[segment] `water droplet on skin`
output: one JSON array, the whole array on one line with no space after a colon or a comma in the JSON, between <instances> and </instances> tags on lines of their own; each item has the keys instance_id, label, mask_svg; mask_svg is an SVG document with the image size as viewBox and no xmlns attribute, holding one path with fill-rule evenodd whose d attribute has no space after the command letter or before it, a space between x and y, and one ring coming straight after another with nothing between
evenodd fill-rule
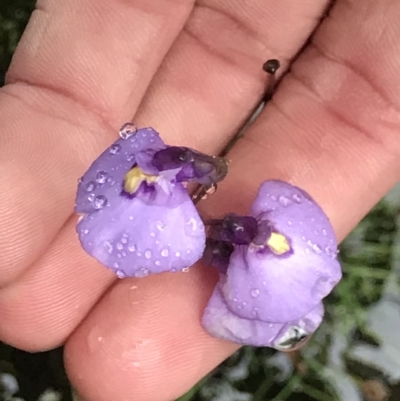
<instances>
[{"instance_id":1,"label":"water droplet on skin","mask_svg":"<svg viewBox=\"0 0 400 401\"><path fill-rule=\"evenodd\" d=\"M134 245L132 245L128 247L128 250L131 252L135 252L136 248Z\"/></svg>"},{"instance_id":2,"label":"water droplet on skin","mask_svg":"<svg viewBox=\"0 0 400 401\"><path fill-rule=\"evenodd\" d=\"M118 144L115 144L111 145L109 152L110 152L110 153L115 155L119 153L121 149L121 146Z\"/></svg>"},{"instance_id":3,"label":"water droplet on skin","mask_svg":"<svg viewBox=\"0 0 400 401\"><path fill-rule=\"evenodd\" d=\"M152 255L152 252L150 250L146 250L145 253L145 258L150 259Z\"/></svg>"},{"instance_id":4,"label":"water droplet on skin","mask_svg":"<svg viewBox=\"0 0 400 401\"><path fill-rule=\"evenodd\" d=\"M95 194L93 193L89 195L88 198L89 201L93 201L95 198Z\"/></svg>"},{"instance_id":5,"label":"water droplet on skin","mask_svg":"<svg viewBox=\"0 0 400 401\"><path fill-rule=\"evenodd\" d=\"M91 192L96 188L96 184L93 182L91 181L87 183L86 188L87 192Z\"/></svg>"},{"instance_id":6,"label":"water droplet on skin","mask_svg":"<svg viewBox=\"0 0 400 401\"><path fill-rule=\"evenodd\" d=\"M119 132L119 136L123 139L127 139L136 133L137 129L135 125L132 123L125 123L121 128Z\"/></svg>"},{"instance_id":7,"label":"water droplet on skin","mask_svg":"<svg viewBox=\"0 0 400 401\"><path fill-rule=\"evenodd\" d=\"M101 209L105 207L107 203L107 198L105 196L101 195L100 195L96 197L93 202L93 205L95 209Z\"/></svg>"},{"instance_id":8,"label":"water droplet on skin","mask_svg":"<svg viewBox=\"0 0 400 401\"><path fill-rule=\"evenodd\" d=\"M258 289L254 289L250 291L252 292L250 293L253 298L255 298L259 296L260 295L260 291Z\"/></svg>"},{"instance_id":9,"label":"water droplet on skin","mask_svg":"<svg viewBox=\"0 0 400 401\"><path fill-rule=\"evenodd\" d=\"M188 273L190 269L188 268L190 267L185 267L187 268L183 268L182 271L183 272L187 273L187 271Z\"/></svg>"},{"instance_id":10,"label":"water droplet on skin","mask_svg":"<svg viewBox=\"0 0 400 401\"><path fill-rule=\"evenodd\" d=\"M157 266L161 266L161 262L158 260L156 261L155 262L156 267Z\"/></svg>"},{"instance_id":11,"label":"water droplet on skin","mask_svg":"<svg viewBox=\"0 0 400 401\"><path fill-rule=\"evenodd\" d=\"M107 180L107 176L108 176L107 172L103 171L99 171L96 176L96 182L100 184L104 184Z\"/></svg>"},{"instance_id":12,"label":"water droplet on skin","mask_svg":"<svg viewBox=\"0 0 400 401\"><path fill-rule=\"evenodd\" d=\"M123 244L121 243L117 243L116 246L118 250L122 250L123 248Z\"/></svg>"},{"instance_id":13,"label":"water droplet on skin","mask_svg":"<svg viewBox=\"0 0 400 401\"><path fill-rule=\"evenodd\" d=\"M161 256L166 257L170 254L169 253L168 249L163 249L161 252Z\"/></svg>"},{"instance_id":14,"label":"water droplet on skin","mask_svg":"<svg viewBox=\"0 0 400 401\"><path fill-rule=\"evenodd\" d=\"M292 197L293 201L299 204L301 203L301 196L299 194L296 194L292 195Z\"/></svg>"},{"instance_id":15,"label":"water droplet on skin","mask_svg":"<svg viewBox=\"0 0 400 401\"><path fill-rule=\"evenodd\" d=\"M279 203L284 206L287 206L290 202L290 201L287 197L282 195L282 196L279 197Z\"/></svg>"}]
</instances>

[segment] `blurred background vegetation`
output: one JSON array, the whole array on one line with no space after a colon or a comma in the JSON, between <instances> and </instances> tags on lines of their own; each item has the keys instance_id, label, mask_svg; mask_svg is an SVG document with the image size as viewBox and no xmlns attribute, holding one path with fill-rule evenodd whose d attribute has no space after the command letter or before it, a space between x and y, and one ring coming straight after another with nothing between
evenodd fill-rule
<instances>
[{"instance_id":1,"label":"blurred background vegetation","mask_svg":"<svg viewBox=\"0 0 400 401\"><path fill-rule=\"evenodd\" d=\"M400 190L396 187L359 225L341 246L340 256L344 270L344 278L333 294L326 301L327 312L325 321L313 338L301 351L285 355L270 349L245 347L217 368L183 397L179 401L391 401L400 401L400 340L399 233ZM62 349L42 353L30 354L0 343L0 400L53 401L72 400L71 388L63 368ZM4 82L4 76L21 34L34 7L34 0L0 0L0 87Z\"/></svg>"}]
</instances>

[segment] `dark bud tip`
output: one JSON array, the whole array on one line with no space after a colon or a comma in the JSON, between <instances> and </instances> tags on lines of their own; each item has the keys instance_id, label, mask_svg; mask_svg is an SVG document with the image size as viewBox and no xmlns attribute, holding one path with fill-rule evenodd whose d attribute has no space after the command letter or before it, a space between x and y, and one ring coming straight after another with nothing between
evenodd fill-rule
<instances>
[{"instance_id":1,"label":"dark bud tip","mask_svg":"<svg viewBox=\"0 0 400 401\"><path fill-rule=\"evenodd\" d=\"M266 73L271 74L275 74L276 72L280 67L280 62L276 59L269 59L271 60L267 60L263 65L263 69Z\"/></svg>"}]
</instances>

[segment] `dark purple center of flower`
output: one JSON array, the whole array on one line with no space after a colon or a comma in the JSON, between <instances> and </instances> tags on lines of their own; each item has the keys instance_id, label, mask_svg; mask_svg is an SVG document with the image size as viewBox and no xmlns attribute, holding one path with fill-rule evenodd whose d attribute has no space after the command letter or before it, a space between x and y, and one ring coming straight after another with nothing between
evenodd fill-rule
<instances>
[{"instance_id":1,"label":"dark purple center of flower","mask_svg":"<svg viewBox=\"0 0 400 401\"><path fill-rule=\"evenodd\" d=\"M211 220L209 223L210 228L209 233L210 238L221 241L226 241L236 245L248 245L253 242L258 233L258 222L254 217L248 216L240 216L233 214L229 214L220 220Z\"/></svg>"},{"instance_id":2,"label":"dark purple center of flower","mask_svg":"<svg viewBox=\"0 0 400 401\"><path fill-rule=\"evenodd\" d=\"M170 146L155 153L152 162L153 166L157 168L159 171L163 171L181 168L176 177L176 182L190 182L192 181L202 185L212 185L224 179L227 173L227 163L225 159L218 157L206 155L204 154L185 147Z\"/></svg>"}]
</instances>

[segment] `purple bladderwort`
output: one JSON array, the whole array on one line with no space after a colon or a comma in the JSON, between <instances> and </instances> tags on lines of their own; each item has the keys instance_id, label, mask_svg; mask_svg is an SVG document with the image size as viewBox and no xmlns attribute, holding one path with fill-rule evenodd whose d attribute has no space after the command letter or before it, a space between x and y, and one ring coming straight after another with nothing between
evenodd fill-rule
<instances>
[{"instance_id":1,"label":"purple bladderwort","mask_svg":"<svg viewBox=\"0 0 400 401\"><path fill-rule=\"evenodd\" d=\"M242 344L273 347L281 350L293 349L303 343L316 329L321 323L324 311L322 300L330 293L341 277L341 268L337 258L337 242L331 225L325 213L305 191L282 181L272 180L262 184L248 216L227 215L222 219L208 222L209 229L204 261L219 269L220 279L206 308L203 318L203 326L212 335Z\"/></svg>"},{"instance_id":2,"label":"purple bladderwort","mask_svg":"<svg viewBox=\"0 0 400 401\"><path fill-rule=\"evenodd\" d=\"M80 180L77 193L75 211L83 216L78 223L77 231L83 249L101 263L115 272L121 278L129 276L141 277L153 273L183 270L195 263L203 254L205 243L204 225L184 185L188 182L194 182L208 187L223 179L227 172L227 164L223 158L206 155L186 147L166 146L157 132L153 128L136 129L133 124L127 123L120 129L120 138L99 156Z\"/></svg>"}]
</instances>

